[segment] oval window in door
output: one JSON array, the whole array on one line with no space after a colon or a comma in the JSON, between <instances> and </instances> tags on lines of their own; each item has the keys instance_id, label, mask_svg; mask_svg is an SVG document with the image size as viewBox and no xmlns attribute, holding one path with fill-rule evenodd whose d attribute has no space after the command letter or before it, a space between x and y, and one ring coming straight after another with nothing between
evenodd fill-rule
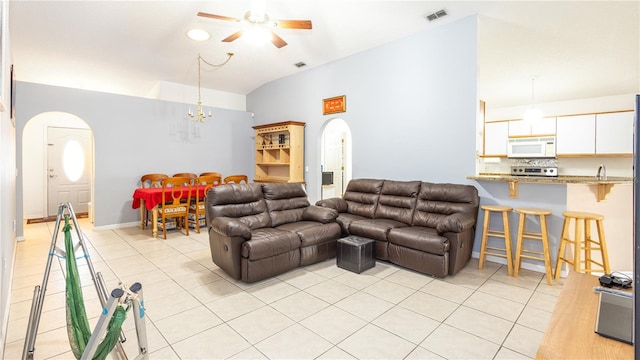
<instances>
[{"instance_id":1,"label":"oval window in door","mask_svg":"<svg viewBox=\"0 0 640 360\"><path fill-rule=\"evenodd\" d=\"M82 176L84 171L85 159L85 155L81 146L79 142L75 140L71 140L67 142L63 151L63 159L62 163L65 175L69 181L74 182L78 181Z\"/></svg>"}]
</instances>

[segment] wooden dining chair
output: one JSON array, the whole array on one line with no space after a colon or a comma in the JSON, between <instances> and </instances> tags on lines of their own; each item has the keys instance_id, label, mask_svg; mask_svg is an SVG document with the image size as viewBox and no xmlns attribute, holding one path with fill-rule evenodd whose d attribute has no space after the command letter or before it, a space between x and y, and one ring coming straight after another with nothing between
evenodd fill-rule
<instances>
[{"instance_id":1,"label":"wooden dining chair","mask_svg":"<svg viewBox=\"0 0 640 360\"><path fill-rule=\"evenodd\" d=\"M223 179L221 173L215 172L204 172L200 174L199 177L208 177L212 176L213 178L213 182L214 186L223 184ZM196 182L197 184L197 180L196 178Z\"/></svg>"},{"instance_id":2,"label":"wooden dining chair","mask_svg":"<svg viewBox=\"0 0 640 360\"><path fill-rule=\"evenodd\" d=\"M225 184L232 183L240 184L243 180L245 182L243 183L248 183L248 177L245 175L231 175L224 178L224 182Z\"/></svg>"},{"instance_id":3,"label":"wooden dining chair","mask_svg":"<svg viewBox=\"0 0 640 360\"><path fill-rule=\"evenodd\" d=\"M190 180L191 184L195 184L195 183L197 176L195 173L177 173L172 176L174 177L186 177Z\"/></svg>"},{"instance_id":4,"label":"wooden dining chair","mask_svg":"<svg viewBox=\"0 0 640 360\"><path fill-rule=\"evenodd\" d=\"M159 216L163 230L164 239L166 239L166 233L168 226L167 219L176 218L176 228L182 226L186 231L186 235L189 236L188 217L188 209L191 197L192 184L189 178L185 177L170 177L162 181L162 200L158 207Z\"/></svg>"},{"instance_id":5,"label":"wooden dining chair","mask_svg":"<svg viewBox=\"0 0 640 360\"><path fill-rule=\"evenodd\" d=\"M167 179L169 175L157 173L147 174L141 176L140 183L140 188L162 188L162 180ZM149 213L145 206L143 208L143 214L142 229L144 229L148 223L149 219Z\"/></svg>"},{"instance_id":6,"label":"wooden dining chair","mask_svg":"<svg viewBox=\"0 0 640 360\"><path fill-rule=\"evenodd\" d=\"M200 233L200 228L201 222L205 217L205 207L206 193L211 187L219 185L222 183L220 177L215 175L201 175L196 180L196 185L197 187L194 192L196 197L192 199L189 209L189 217L188 215L189 225L193 224L197 232Z\"/></svg>"},{"instance_id":7,"label":"wooden dining chair","mask_svg":"<svg viewBox=\"0 0 640 360\"><path fill-rule=\"evenodd\" d=\"M204 172L199 175L200 176L209 176L211 175L220 177L222 180L222 174L218 172Z\"/></svg>"}]
</instances>

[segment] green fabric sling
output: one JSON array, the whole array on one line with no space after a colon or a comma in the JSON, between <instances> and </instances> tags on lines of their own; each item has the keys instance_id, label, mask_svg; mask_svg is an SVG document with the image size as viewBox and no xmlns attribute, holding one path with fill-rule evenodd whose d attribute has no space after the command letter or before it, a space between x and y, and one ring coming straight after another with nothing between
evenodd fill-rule
<instances>
[{"instance_id":1,"label":"green fabric sling","mask_svg":"<svg viewBox=\"0 0 640 360\"><path fill-rule=\"evenodd\" d=\"M65 224L63 228L65 235L66 269L66 309L67 331L72 351L76 359L80 359L84 351L91 336L91 332L87 317L83 298L82 289L75 256L75 251L71 234L71 226L69 223L69 216L65 214ZM118 305L108 325L107 333L99 345L92 359L101 360L105 359L118 342L122 324L126 318L126 310L123 306Z\"/></svg>"}]
</instances>

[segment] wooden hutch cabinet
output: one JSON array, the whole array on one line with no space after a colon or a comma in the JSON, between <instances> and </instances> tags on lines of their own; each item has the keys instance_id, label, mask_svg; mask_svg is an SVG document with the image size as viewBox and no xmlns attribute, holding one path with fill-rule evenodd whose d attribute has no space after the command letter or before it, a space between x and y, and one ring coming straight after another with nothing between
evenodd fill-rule
<instances>
[{"instance_id":1,"label":"wooden hutch cabinet","mask_svg":"<svg viewBox=\"0 0 640 360\"><path fill-rule=\"evenodd\" d=\"M255 147L256 151L255 156L255 175L254 182L281 182L304 183L304 122L288 121L254 126L256 143Z\"/></svg>"}]
</instances>

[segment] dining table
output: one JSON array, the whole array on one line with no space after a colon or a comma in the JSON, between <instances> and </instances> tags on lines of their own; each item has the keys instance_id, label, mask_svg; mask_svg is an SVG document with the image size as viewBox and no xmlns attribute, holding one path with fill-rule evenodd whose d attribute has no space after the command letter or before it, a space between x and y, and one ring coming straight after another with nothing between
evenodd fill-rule
<instances>
[{"instance_id":1,"label":"dining table","mask_svg":"<svg viewBox=\"0 0 640 360\"><path fill-rule=\"evenodd\" d=\"M158 205L162 203L162 188L136 188L133 194L132 209L140 209L140 227L144 230L146 218L144 209L146 209L152 212L152 234L154 238L157 238L158 232ZM198 186L192 186L190 193L191 198L195 198L197 192L198 198L204 198L206 194L206 190L212 186L208 185L200 185ZM184 192L183 199L186 200L189 195L189 192ZM185 226L189 226L186 223Z\"/></svg>"}]
</instances>

